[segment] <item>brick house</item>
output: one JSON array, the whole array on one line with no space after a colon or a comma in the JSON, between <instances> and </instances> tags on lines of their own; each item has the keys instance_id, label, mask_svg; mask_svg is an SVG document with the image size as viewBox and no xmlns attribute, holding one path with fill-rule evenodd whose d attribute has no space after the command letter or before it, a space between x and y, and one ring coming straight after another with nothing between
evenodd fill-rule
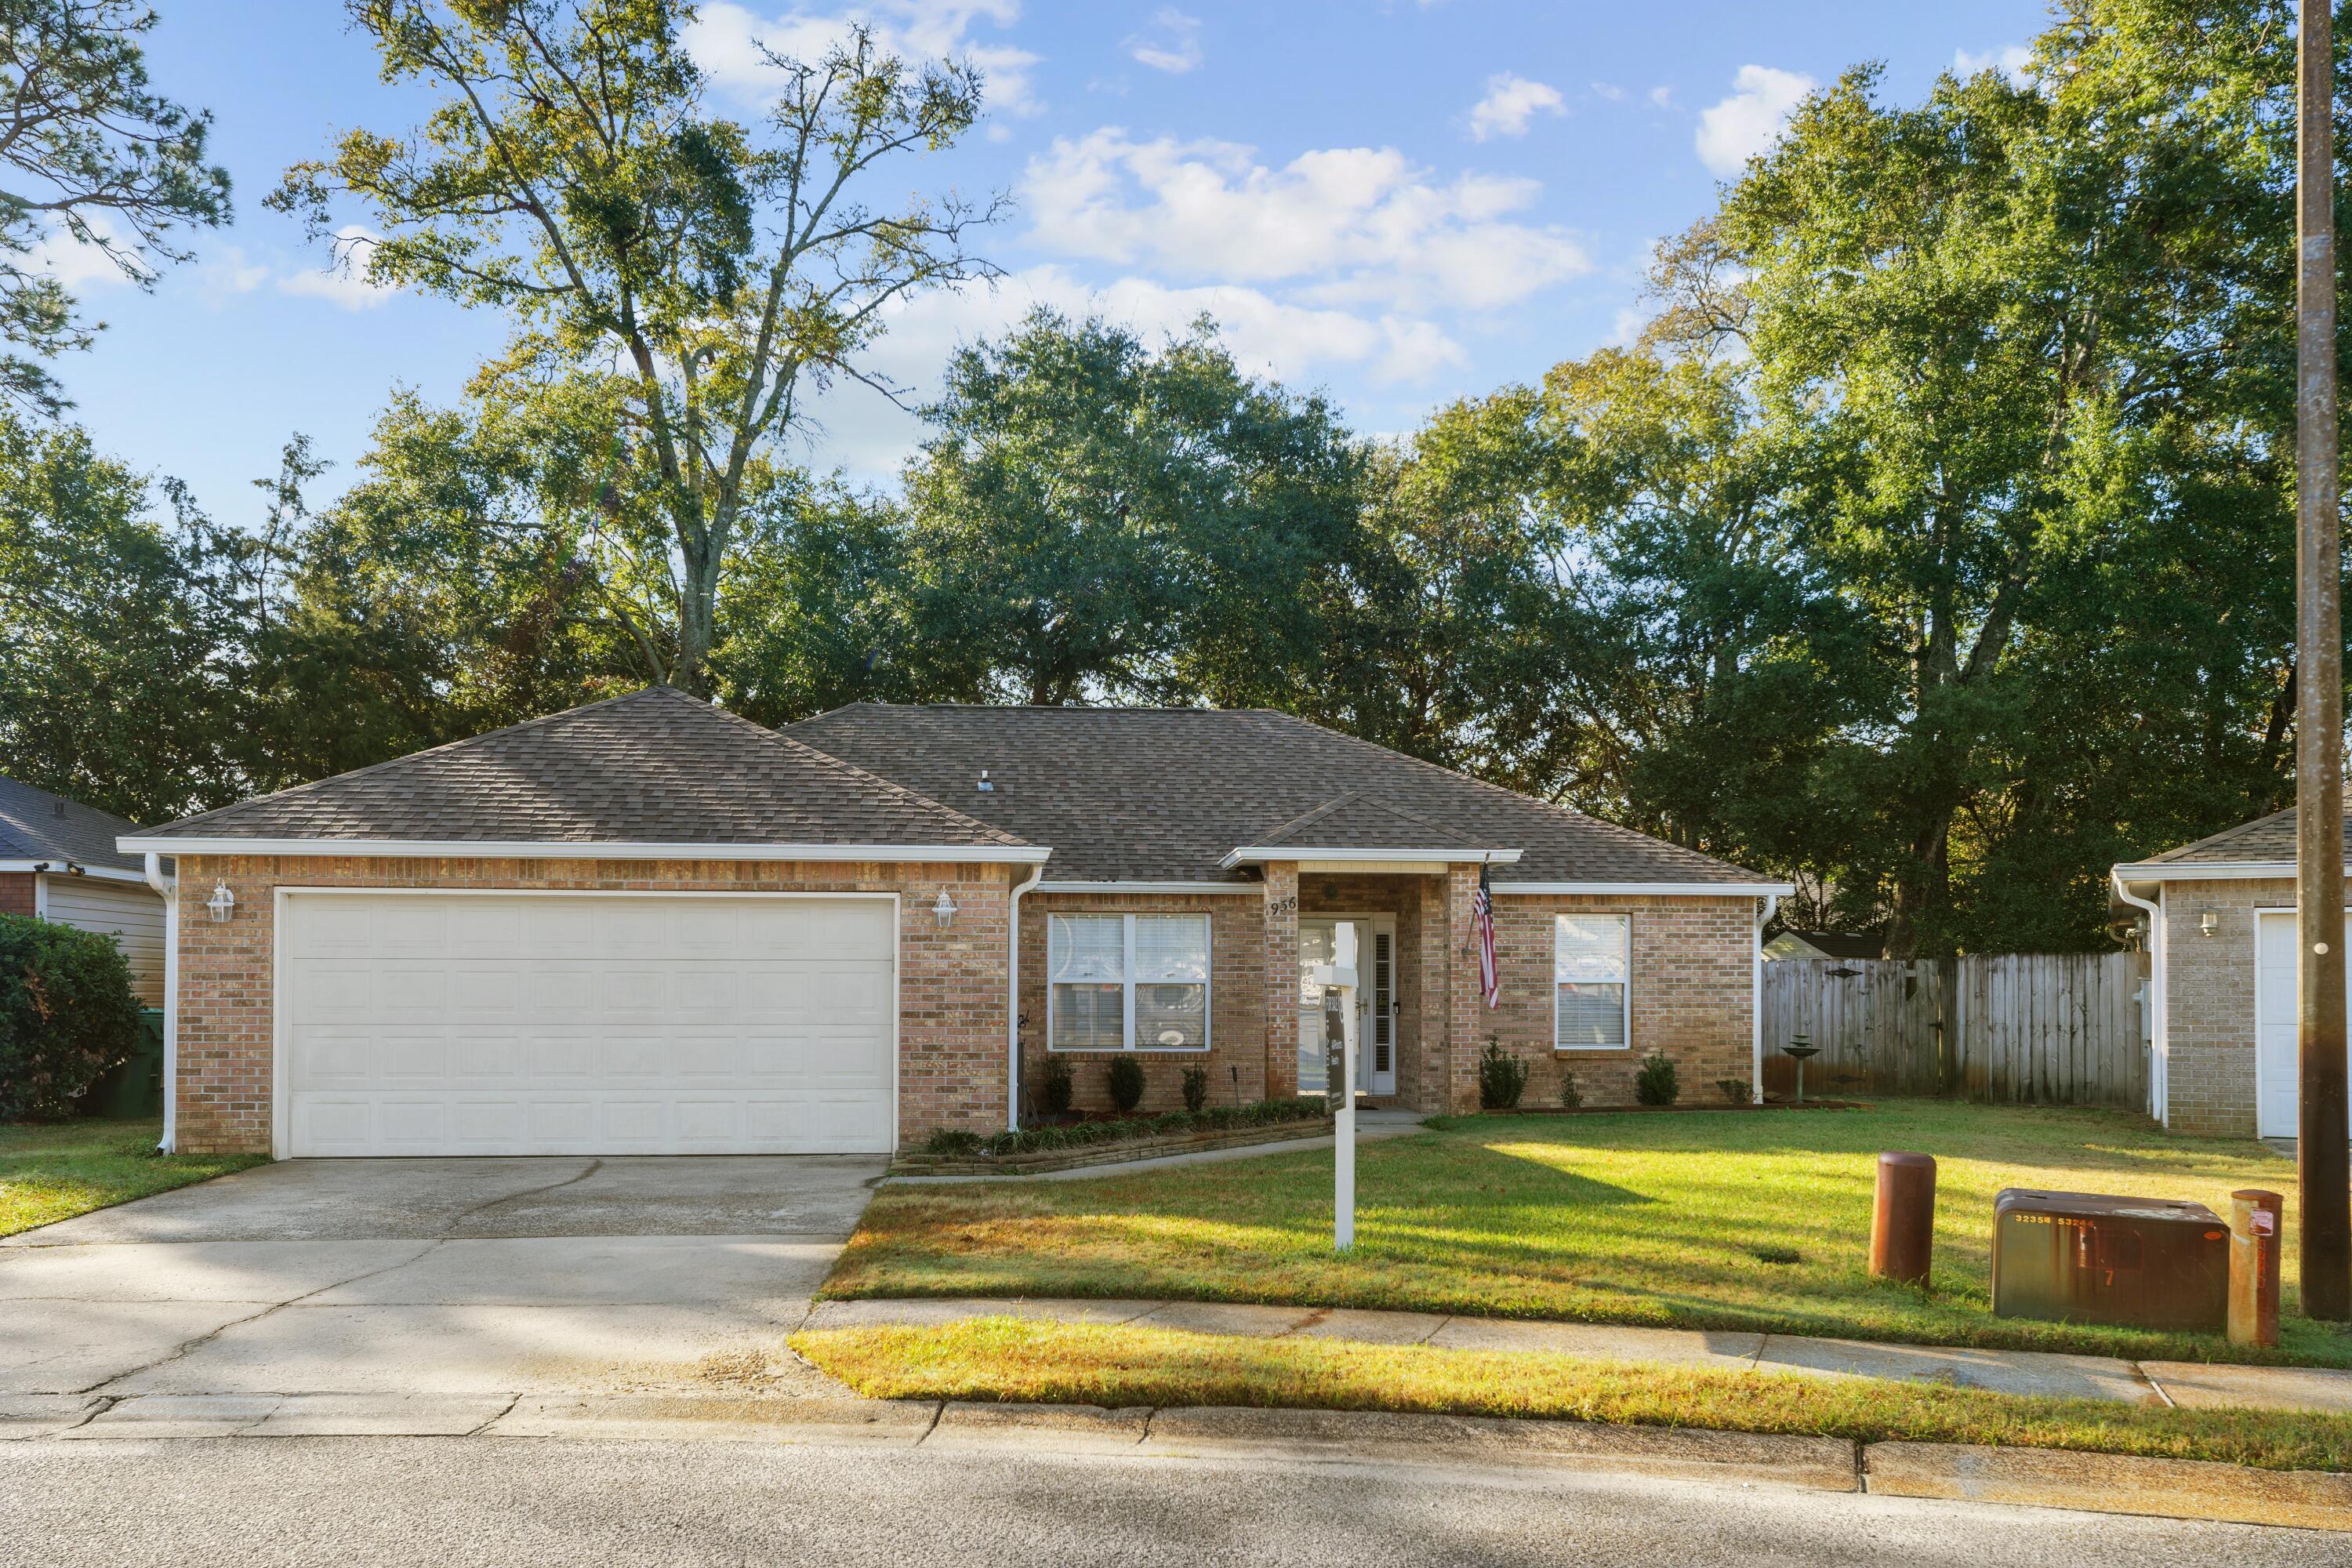
<instances>
[{"instance_id":1,"label":"brick house","mask_svg":"<svg viewBox=\"0 0 2352 1568\"><path fill-rule=\"evenodd\" d=\"M2117 912L2139 923L2150 956L2150 1113L2170 1129L2189 1133L2293 1138L2297 1133L2295 829L2293 811L2287 809L2141 861L2116 865L2110 871Z\"/></svg>"},{"instance_id":2,"label":"brick house","mask_svg":"<svg viewBox=\"0 0 2352 1568\"><path fill-rule=\"evenodd\" d=\"M1106 1065L1130 1053L1146 1067L1146 1110L1178 1104L1184 1068L1205 1067L1214 1102L1319 1091L1320 995L1308 966L1355 957L1362 1097L1423 1110L1475 1108L1477 1055L1494 1041L1528 1063L1530 1100L1551 1100L1572 1071L1588 1104L1628 1102L1637 1058L1656 1050L1676 1061L1686 1099L1717 1099L1717 1079L1757 1080L1758 932L1784 886L1676 847L1270 711L854 705L773 731L667 689L651 689L121 838L124 852L177 858L170 1138L177 1148L322 1155L888 1151L945 1127L993 1131L1019 1117L1050 1057L1069 1061L1080 1106L1107 1103ZM1483 997L1472 912L1482 870L1492 887L1499 991Z\"/></svg>"}]
</instances>

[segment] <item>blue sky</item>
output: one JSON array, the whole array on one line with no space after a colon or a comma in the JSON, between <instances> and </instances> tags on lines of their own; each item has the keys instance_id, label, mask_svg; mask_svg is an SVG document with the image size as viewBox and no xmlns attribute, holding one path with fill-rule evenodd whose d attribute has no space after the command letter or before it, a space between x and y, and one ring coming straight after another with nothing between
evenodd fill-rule
<instances>
[{"instance_id":1,"label":"blue sky","mask_svg":"<svg viewBox=\"0 0 2352 1568\"><path fill-rule=\"evenodd\" d=\"M1885 61L1889 95L1912 100L1955 61L2000 60L2043 26L2042 0L1890 6L1882 2L1596 4L1492 0L1186 0L1179 6L1015 0L876 0L856 10L907 47L971 55L990 77L994 107L982 134L903 177L926 188L1007 189L1018 206L977 248L1008 271L1001 288L918 301L894 321L878 367L921 391L958 340L996 330L1034 300L1123 317L1156 332L1208 310L1251 366L1331 396L1359 429L1403 432L1444 400L1523 379L1625 334L1651 246L1708 211L1718 179L1768 141L1793 96L1863 60ZM258 511L248 480L272 470L280 444L299 429L337 464L320 491L340 489L395 383L447 399L505 334L501 321L430 299L380 294L341 275L260 202L289 162L320 153L341 127L403 128L419 119L424 100L380 82L371 52L326 0L156 0L164 16L150 49L157 86L217 115L217 151L236 181L235 226L197 238L198 258L142 294L61 255L55 263L110 330L58 370L100 445L143 468L187 479L214 515L241 522ZM719 94L753 113L761 89L753 39L790 46L830 37L849 7L745 0L707 5L693 40ZM919 426L871 392L831 396L803 458L867 482L887 482Z\"/></svg>"}]
</instances>

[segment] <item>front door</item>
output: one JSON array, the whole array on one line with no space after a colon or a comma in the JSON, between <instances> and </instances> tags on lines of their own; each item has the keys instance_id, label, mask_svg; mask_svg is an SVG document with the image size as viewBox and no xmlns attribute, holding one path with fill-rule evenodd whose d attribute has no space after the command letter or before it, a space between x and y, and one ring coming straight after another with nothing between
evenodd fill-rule
<instances>
[{"instance_id":1,"label":"front door","mask_svg":"<svg viewBox=\"0 0 2352 1568\"><path fill-rule=\"evenodd\" d=\"M1395 1094L1395 935L1392 917L1304 917L1299 922L1300 998L1297 1075L1301 1093L1324 1093L1328 1081L1323 1052L1323 989L1311 979L1313 966L1345 963L1351 953L1359 973L1358 1002L1359 1041L1357 1090L1374 1096Z\"/></svg>"}]
</instances>

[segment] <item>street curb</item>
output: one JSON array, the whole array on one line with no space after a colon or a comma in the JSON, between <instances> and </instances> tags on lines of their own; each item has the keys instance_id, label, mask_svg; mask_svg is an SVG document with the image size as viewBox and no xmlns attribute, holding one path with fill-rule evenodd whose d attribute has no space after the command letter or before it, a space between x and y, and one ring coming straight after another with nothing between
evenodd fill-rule
<instances>
[{"instance_id":1,"label":"street curb","mask_svg":"<svg viewBox=\"0 0 2352 1568\"><path fill-rule=\"evenodd\" d=\"M2352 1475L2330 1472L2275 1471L2210 1462L2039 1449L1887 1442L1866 1446L1863 1451L1864 1484L1873 1495L1951 1500L2352 1532Z\"/></svg>"}]
</instances>

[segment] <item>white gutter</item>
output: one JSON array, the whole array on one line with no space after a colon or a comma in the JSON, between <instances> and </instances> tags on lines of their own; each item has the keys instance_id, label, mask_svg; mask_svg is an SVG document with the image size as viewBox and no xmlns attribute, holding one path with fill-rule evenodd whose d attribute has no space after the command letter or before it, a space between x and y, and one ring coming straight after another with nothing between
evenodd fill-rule
<instances>
[{"instance_id":1,"label":"white gutter","mask_svg":"<svg viewBox=\"0 0 2352 1568\"><path fill-rule=\"evenodd\" d=\"M142 872L113 868L91 867L69 860L0 859L0 873L47 873L119 881L131 884L145 884L146 879Z\"/></svg>"},{"instance_id":2,"label":"white gutter","mask_svg":"<svg viewBox=\"0 0 2352 1568\"><path fill-rule=\"evenodd\" d=\"M2168 1001L2166 990L2164 889L2159 879L2154 901L2135 895L2125 881L2125 871L2137 868L2117 866L2111 870L2111 884L2119 900L2147 913L2150 962L2148 986L2152 1009L2147 1111L2154 1119L2168 1129Z\"/></svg>"},{"instance_id":3,"label":"white gutter","mask_svg":"<svg viewBox=\"0 0 2352 1568\"><path fill-rule=\"evenodd\" d=\"M1761 1074L1763 1042L1761 1024L1763 977L1763 931L1776 911L1780 894L1775 892L1763 894L1764 902L1755 921L1751 957L1751 1092L1755 1102L1759 1105L1764 1101Z\"/></svg>"},{"instance_id":4,"label":"white gutter","mask_svg":"<svg viewBox=\"0 0 2352 1568\"><path fill-rule=\"evenodd\" d=\"M1049 894L1187 895L1244 895L1261 899L1265 890L1262 881L1179 881L1111 880L1097 881L1055 880L1036 883L1036 889Z\"/></svg>"},{"instance_id":5,"label":"white gutter","mask_svg":"<svg viewBox=\"0 0 2352 1568\"><path fill-rule=\"evenodd\" d=\"M1778 899L1794 893L1792 882L1652 883L1630 882L1495 882L1490 887L1495 896L1567 896L1582 895L1618 896L1646 895L1689 897L1711 896Z\"/></svg>"},{"instance_id":6,"label":"white gutter","mask_svg":"<svg viewBox=\"0 0 2352 1568\"><path fill-rule=\"evenodd\" d=\"M2116 865L2111 871L2119 888L2124 879L2135 882L2192 881L2278 879L2294 879L2297 871L2294 860L2263 861L2127 863ZM2347 865L2347 875L2352 877L2352 865Z\"/></svg>"},{"instance_id":7,"label":"white gutter","mask_svg":"<svg viewBox=\"0 0 2352 1568\"><path fill-rule=\"evenodd\" d=\"M1017 1132L1020 1129L1021 1053L1019 1034L1020 1014L1020 941L1019 913L1022 896L1039 886L1045 871L1042 864L1032 870L1026 880L1013 887L1009 900L1008 1060L1008 1097L1007 1131Z\"/></svg>"},{"instance_id":8,"label":"white gutter","mask_svg":"<svg viewBox=\"0 0 2352 1568\"><path fill-rule=\"evenodd\" d=\"M516 841L133 837L118 839L122 852L206 856L309 856L373 858L447 858L609 860L660 859L730 861L894 862L1043 864L1052 853L1050 847L1024 845L740 844L650 842L532 840Z\"/></svg>"},{"instance_id":9,"label":"white gutter","mask_svg":"<svg viewBox=\"0 0 2352 1568\"><path fill-rule=\"evenodd\" d=\"M1301 847L1249 846L1232 850L1219 863L1227 868L1239 864L1315 860L1373 865L1402 863L1473 863L1510 864L1521 859L1521 849L1465 850L1454 848L1382 849L1306 847Z\"/></svg>"},{"instance_id":10,"label":"white gutter","mask_svg":"<svg viewBox=\"0 0 2352 1568\"><path fill-rule=\"evenodd\" d=\"M163 899L165 958L163 1037L163 1119L158 1151L168 1154L176 1151L177 1025L179 983L178 910L175 877L165 878L161 868L162 855L150 851L144 857L144 881Z\"/></svg>"}]
</instances>

